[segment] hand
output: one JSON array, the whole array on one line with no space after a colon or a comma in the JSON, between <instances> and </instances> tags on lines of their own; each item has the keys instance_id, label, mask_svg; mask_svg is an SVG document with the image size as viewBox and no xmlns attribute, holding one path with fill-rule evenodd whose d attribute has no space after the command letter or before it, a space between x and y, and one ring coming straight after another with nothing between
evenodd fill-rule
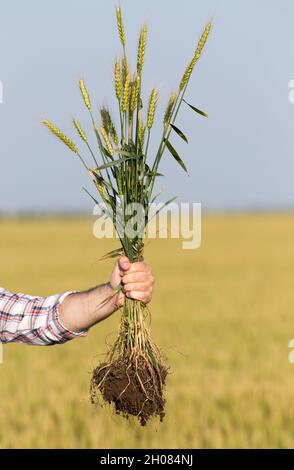
<instances>
[{"instance_id":1,"label":"hand","mask_svg":"<svg viewBox=\"0 0 294 470\"><path fill-rule=\"evenodd\" d=\"M72 331L81 332L89 328L113 314L116 310L124 304L126 296L133 299L139 300L147 304L151 301L154 283L154 277L149 266L142 262L131 263L127 257L122 257L117 262L112 272L110 280L107 284L103 284L87 291L71 294L66 297L60 306L60 319L65 327ZM113 296L113 292L121 283L124 287L119 293Z\"/></svg>"},{"instance_id":2,"label":"hand","mask_svg":"<svg viewBox=\"0 0 294 470\"><path fill-rule=\"evenodd\" d=\"M147 304L151 301L155 280L150 267L143 262L139 262L131 263L127 257L121 257L116 264L112 272L110 280L110 286L114 291L120 283L123 285L123 289L116 297L116 303L117 307L121 307L124 303L126 296L133 299L139 300Z\"/></svg>"}]
</instances>

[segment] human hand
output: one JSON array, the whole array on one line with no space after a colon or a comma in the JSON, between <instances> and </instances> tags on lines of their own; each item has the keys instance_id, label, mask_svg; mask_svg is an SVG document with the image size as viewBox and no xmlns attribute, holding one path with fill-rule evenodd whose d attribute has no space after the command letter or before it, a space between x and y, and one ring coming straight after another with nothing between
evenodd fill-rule
<instances>
[{"instance_id":1,"label":"human hand","mask_svg":"<svg viewBox=\"0 0 294 470\"><path fill-rule=\"evenodd\" d=\"M121 257L117 262L112 272L110 280L110 286L114 291L121 283L123 287L116 297L116 303L117 307L121 307L124 303L126 296L133 299L142 301L147 304L151 301L155 280L150 267L145 262L137 262L131 263L127 257Z\"/></svg>"}]
</instances>

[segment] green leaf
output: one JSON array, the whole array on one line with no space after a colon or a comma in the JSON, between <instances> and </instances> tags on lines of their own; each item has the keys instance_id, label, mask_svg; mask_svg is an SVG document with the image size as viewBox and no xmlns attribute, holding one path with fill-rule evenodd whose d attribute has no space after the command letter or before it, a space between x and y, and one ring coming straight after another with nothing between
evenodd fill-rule
<instances>
[{"instance_id":1,"label":"green leaf","mask_svg":"<svg viewBox=\"0 0 294 470\"><path fill-rule=\"evenodd\" d=\"M145 163L145 176L148 177L156 176L160 176L162 177L166 175L160 174L162 173L152 171L148 164Z\"/></svg>"},{"instance_id":2,"label":"green leaf","mask_svg":"<svg viewBox=\"0 0 294 470\"><path fill-rule=\"evenodd\" d=\"M179 164L184 170L186 173L187 171L187 169L184 163L179 155L172 145L169 141L170 140L164 139L165 142L168 149L172 155Z\"/></svg>"},{"instance_id":3,"label":"green leaf","mask_svg":"<svg viewBox=\"0 0 294 470\"><path fill-rule=\"evenodd\" d=\"M165 208L165 207L178 198L178 195L174 197L164 203L162 207L161 206L149 220L148 218L148 223L155 217L156 217L159 212Z\"/></svg>"},{"instance_id":4,"label":"green leaf","mask_svg":"<svg viewBox=\"0 0 294 470\"><path fill-rule=\"evenodd\" d=\"M174 197L165 202L163 206L158 209L155 213L153 217L155 217L158 213L172 202L176 200L179 197L177 196Z\"/></svg>"},{"instance_id":5,"label":"green leaf","mask_svg":"<svg viewBox=\"0 0 294 470\"><path fill-rule=\"evenodd\" d=\"M162 188L153 198L151 201L151 204L158 198L163 191Z\"/></svg>"},{"instance_id":6,"label":"green leaf","mask_svg":"<svg viewBox=\"0 0 294 470\"><path fill-rule=\"evenodd\" d=\"M97 170L101 170L112 167L116 165L118 165L126 161L135 158L133 157L125 157L127 158L123 158L110 162L98 167Z\"/></svg>"},{"instance_id":7,"label":"green leaf","mask_svg":"<svg viewBox=\"0 0 294 470\"><path fill-rule=\"evenodd\" d=\"M104 260L117 257L121 255L123 253L123 249L121 246L120 248L113 250L107 253L102 257L101 256L100 261L103 260Z\"/></svg>"},{"instance_id":8,"label":"green leaf","mask_svg":"<svg viewBox=\"0 0 294 470\"><path fill-rule=\"evenodd\" d=\"M159 372L158 364L156 359L153 353L152 349L148 343L147 349L148 353L148 355L149 359L154 369L158 372Z\"/></svg>"},{"instance_id":9,"label":"green leaf","mask_svg":"<svg viewBox=\"0 0 294 470\"><path fill-rule=\"evenodd\" d=\"M89 172L93 179L94 180L98 183L102 184L103 185L109 190L113 191L114 189L99 173L96 168L89 168Z\"/></svg>"},{"instance_id":10,"label":"green leaf","mask_svg":"<svg viewBox=\"0 0 294 470\"><path fill-rule=\"evenodd\" d=\"M104 200L106 207L106 209L103 209L100 204L91 194L84 186L83 189L87 194L88 194L95 204L99 205L100 209L102 210L104 214L112 220L111 214L107 209L108 204L111 208L114 207L115 207L115 201L113 197L111 196L110 195L110 199ZM112 201L112 205L111 203Z\"/></svg>"},{"instance_id":11,"label":"green leaf","mask_svg":"<svg viewBox=\"0 0 294 470\"><path fill-rule=\"evenodd\" d=\"M129 152L118 148L114 150L119 154L127 156L131 158L140 158L144 155L139 155L135 153Z\"/></svg>"},{"instance_id":12,"label":"green leaf","mask_svg":"<svg viewBox=\"0 0 294 470\"><path fill-rule=\"evenodd\" d=\"M95 204L99 204L99 203L91 194L84 186L83 189L90 197L94 202Z\"/></svg>"},{"instance_id":13,"label":"green leaf","mask_svg":"<svg viewBox=\"0 0 294 470\"><path fill-rule=\"evenodd\" d=\"M208 117L208 114L205 112L195 107L190 104L185 100L183 99L184 102L193 110L197 113L205 117Z\"/></svg>"},{"instance_id":14,"label":"green leaf","mask_svg":"<svg viewBox=\"0 0 294 470\"><path fill-rule=\"evenodd\" d=\"M113 162L113 156L110 154L106 148L107 147L102 146L103 151L106 157L112 160Z\"/></svg>"},{"instance_id":15,"label":"green leaf","mask_svg":"<svg viewBox=\"0 0 294 470\"><path fill-rule=\"evenodd\" d=\"M151 173L147 173L146 176L152 176L159 177L157 176L161 177L164 177L165 175L161 173L149 172Z\"/></svg>"},{"instance_id":16,"label":"green leaf","mask_svg":"<svg viewBox=\"0 0 294 470\"><path fill-rule=\"evenodd\" d=\"M188 140L182 131L177 127L173 124L170 123L170 125L175 132L187 143L188 143Z\"/></svg>"}]
</instances>

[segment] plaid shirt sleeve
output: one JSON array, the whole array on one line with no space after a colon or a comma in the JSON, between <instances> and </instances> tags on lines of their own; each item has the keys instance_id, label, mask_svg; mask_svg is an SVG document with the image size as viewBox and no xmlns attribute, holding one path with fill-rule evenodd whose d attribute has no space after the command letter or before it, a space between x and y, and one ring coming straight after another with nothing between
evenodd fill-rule
<instances>
[{"instance_id":1,"label":"plaid shirt sleeve","mask_svg":"<svg viewBox=\"0 0 294 470\"><path fill-rule=\"evenodd\" d=\"M20 342L32 345L52 345L65 342L79 336L85 336L87 331L77 333L66 328L61 322L59 316L59 308L63 300L73 292L69 292L48 297L35 297L23 294L14 294L0 288L0 340L2 343L13 342Z\"/></svg>"}]
</instances>

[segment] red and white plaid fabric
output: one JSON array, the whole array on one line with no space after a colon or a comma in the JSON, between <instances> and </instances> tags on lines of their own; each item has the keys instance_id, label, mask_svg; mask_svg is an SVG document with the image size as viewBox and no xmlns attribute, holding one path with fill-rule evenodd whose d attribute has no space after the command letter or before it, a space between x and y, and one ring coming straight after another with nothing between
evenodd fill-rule
<instances>
[{"instance_id":1,"label":"red and white plaid fabric","mask_svg":"<svg viewBox=\"0 0 294 470\"><path fill-rule=\"evenodd\" d=\"M77 333L66 328L61 322L59 316L59 307L62 302L71 292L56 295L47 297L35 297L23 294L13 294L0 287L0 340L2 343L13 342L20 342L35 345L51 345L65 342L79 336L85 336L87 331Z\"/></svg>"}]
</instances>

